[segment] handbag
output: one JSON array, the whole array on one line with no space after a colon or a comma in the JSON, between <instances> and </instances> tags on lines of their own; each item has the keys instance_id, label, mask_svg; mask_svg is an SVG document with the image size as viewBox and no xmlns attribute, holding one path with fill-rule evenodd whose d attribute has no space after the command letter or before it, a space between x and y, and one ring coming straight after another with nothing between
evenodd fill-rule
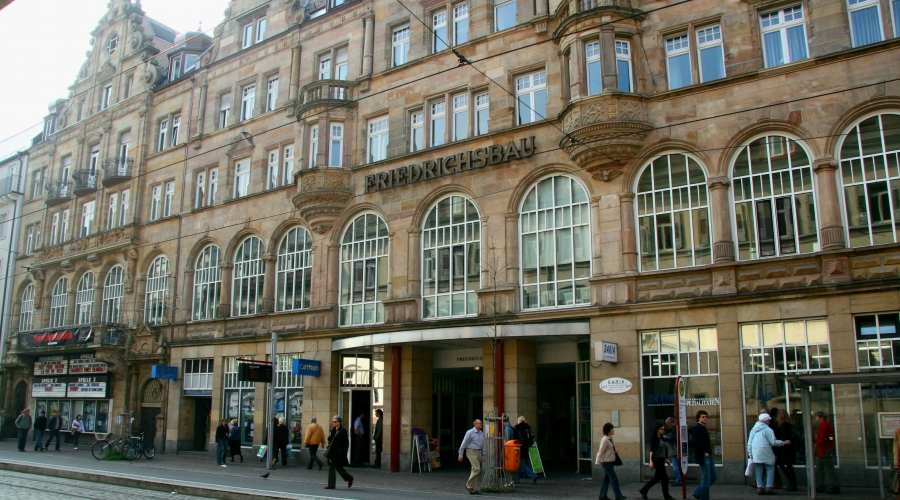
<instances>
[{"instance_id":1,"label":"handbag","mask_svg":"<svg viewBox=\"0 0 900 500\"><path fill-rule=\"evenodd\" d=\"M893 494L900 494L900 469L895 468L892 472L890 480L887 487L889 492Z\"/></svg>"},{"instance_id":2,"label":"handbag","mask_svg":"<svg viewBox=\"0 0 900 500\"><path fill-rule=\"evenodd\" d=\"M747 445L748 453L747 465L744 476L749 477L755 477L754 465L752 457L752 442L755 435L757 431L752 431L748 439L748 447Z\"/></svg>"},{"instance_id":3,"label":"handbag","mask_svg":"<svg viewBox=\"0 0 900 500\"><path fill-rule=\"evenodd\" d=\"M614 466L621 466L624 464L623 463L620 457L617 452L616 448L611 438L610 441L613 447L615 455L615 459L613 463Z\"/></svg>"}]
</instances>

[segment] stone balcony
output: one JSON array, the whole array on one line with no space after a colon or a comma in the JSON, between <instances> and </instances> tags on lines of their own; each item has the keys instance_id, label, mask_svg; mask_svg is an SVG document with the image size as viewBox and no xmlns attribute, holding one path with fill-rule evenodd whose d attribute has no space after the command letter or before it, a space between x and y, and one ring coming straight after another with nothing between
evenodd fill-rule
<instances>
[{"instance_id":1,"label":"stone balcony","mask_svg":"<svg viewBox=\"0 0 900 500\"><path fill-rule=\"evenodd\" d=\"M131 180L133 173L133 158L121 157L116 157L105 160L103 167L104 172L103 187L110 187Z\"/></svg>"},{"instance_id":2,"label":"stone balcony","mask_svg":"<svg viewBox=\"0 0 900 500\"><path fill-rule=\"evenodd\" d=\"M330 108L345 106L355 106L357 87L356 82L343 80L318 80L304 86L300 90L299 101L296 111L297 116L301 118L308 114Z\"/></svg>"},{"instance_id":3,"label":"stone balcony","mask_svg":"<svg viewBox=\"0 0 900 500\"><path fill-rule=\"evenodd\" d=\"M72 268L76 259L86 257L89 262L101 262L100 256L106 254L122 250L137 242L136 229L132 226L125 226L103 232L46 248L38 256L38 265L43 267L60 264L63 269Z\"/></svg>"},{"instance_id":4,"label":"stone balcony","mask_svg":"<svg viewBox=\"0 0 900 500\"><path fill-rule=\"evenodd\" d=\"M86 196L96 191L98 187L99 172L95 170L85 169L77 170L73 173L74 187L73 193L77 197Z\"/></svg>"},{"instance_id":5,"label":"stone balcony","mask_svg":"<svg viewBox=\"0 0 900 500\"><path fill-rule=\"evenodd\" d=\"M309 223L312 229L321 234L328 230L353 197L353 193L350 185L350 170L339 168L317 167L316 168L303 170L295 176L298 187L298 193L293 197L292 201L302 217Z\"/></svg>"},{"instance_id":6,"label":"stone balcony","mask_svg":"<svg viewBox=\"0 0 900 500\"><path fill-rule=\"evenodd\" d=\"M630 0L566 0L561 2L557 8L556 15L560 22L557 33L566 31L571 28L571 24L578 24L586 18L600 14L605 14L614 17L632 18L637 15L643 15L642 11L636 8L633 4L637 3Z\"/></svg>"},{"instance_id":7,"label":"stone balcony","mask_svg":"<svg viewBox=\"0 0 900 500\"><path fill-rule=\"evenodd\" d=\"M50 181L46 183L47 196L45 200L46 206L51 207L69 202L72 198L71 181Z\"/></svg>"}]
</instances>

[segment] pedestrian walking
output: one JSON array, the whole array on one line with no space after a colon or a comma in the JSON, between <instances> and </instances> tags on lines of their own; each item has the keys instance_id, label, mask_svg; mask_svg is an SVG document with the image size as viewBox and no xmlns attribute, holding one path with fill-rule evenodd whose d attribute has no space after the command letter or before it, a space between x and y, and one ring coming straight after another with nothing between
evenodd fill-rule
<instances>
[{"instance_id":1,"label":"pedestrian walking","mask_svg":"<svg viewBox=\"0 0 900 500\"><path fill-rule=\"evenodd\" d=\"M677 460L677 452L678 441L677 436L677 429L675 425L676 421L674 417L667 417L665 424L666 431L662 438L664 442L668 445L670 452L670 456L676 460L671 461L675 477L675 486L681 486L683 477L680 465Z\"/></svg>"},{"instance_id":2,"label":"pedestrian walking","mask_svg":"<svg viewBox=\"0 0 900 500\"><path fill-rule=\"evenodd\" d=\"M708 412L701 410L696 413L698 423L693 426L691 430L691 438L694 448L694 454L695 462L700 466L701 476L701 482L699 487L693 492L693 496L701 500L709 500L711 486L717 481L717 474L712 453L711 443L706 426L708 422Z\"/></svg>"},{"instance_id":3,"label":"pedestrian walking","mask_svg":"<svg viewBox=\"0 0 900 500\"><path fill-rule=\"evenodd\" d=\"M484 451L484 437L482 429L482 421L478 419L473 421L473 428L468 430L463 439L459 449L458 462L462 463L464 454L471 464L471 472L466 484L466 490L471 494L481 494L480 490L475 489L476 481L480 477L482 470L481 464L486 458Z\"/></svg>"},{"instance_id":4,"label":"pedestrian walking","mask_svg":"<svg viewBox=\"0 0 900 500\"><path fill-rule=\"evenodd\" d=\"M45 451L43 444L43 435L48 423L45 412L41 411L39 416L35 417L33 426L34 430L34 436L35 440L34 451Z\"/></svg>"},{"instance_id":5,"label":"pedestrian walking","mask_svg":"<svg viewBox=\"0 0 900 500\"><path fill-rule=\"evenodd\" d=\"M375 459L373 468L377 469L381 469L381 456L383 452L383 411L380 409L376 409L375 413L377 420L374 427L373 436L373 441L375 445Z\"/></svg>"},{"instance_id":6,"label":"pedestrian walking","mask_svg":"<svg viewBox=\"0 0 900 500\"><path fill-rule=\"evenodd\" d=\"M836 448L834 430L833 426L827 421L826 415L822 411L818 411L814 414L818 425L816 441L816 460L815 460L817 492L823 492L831 494L839 494L840 492L834 467L834 462L836 455Z\"/></svg>"},{"instance_id":7,"label":"pedestrian walking","mask_svg":"<svg viewBox=\"0 0 900 500\"><path fill-rule=\"evenodd\" d=\"M366 455L366 445L364 437L365 433L365 430L363 422L364 413L360 413L354 421L353 426L353 432L351 440L352 447L351 456L351 466L357 467L362 466L363 462L367 462Z\"/></svg>"},{"instance_id":8,"label":"pedestrian walking","mask_svg":"<svg viewBox=\"0 0 900 500\"><path fill-rule=\"evenodd\" d=\"M319 446L325 444L324 432L321 426L317 423L317 419L314 415L311 419L311 423L307 427L304 440L304 444L308 450L310 458L308 469L312 469L314 463L317 463L320 471L324 463L318 458L317 453Z\"/></svg>"},{"instance_id":9,"label":"pedestrian walking","mask_svg":"<svg viewBox=\"0 0 900 500\"><path fill-rule=\"evenodd\" d=\"M329 461L328 483L325 489L335 489L336 485L336 473L340 475L343 480L347 481L349 489L353 485L354 477L347 473L345 469L350 442L347 432L342 425L343 422L341 417L336 415L331 420L332 428L329 434L327 448L325 454Z\"/></svg>"},{"instance_id":10,"label":"pedestrian walking","mask_svg":"<svg viewBox=\"0 0 900 500\"><path fill-rule=\"evenodd\" d=\"M785 491L798 491L796 474L794 470L793 465L795 454L795 447L792 441L794 428L790 421L789 416L785 411L778 412L774 429L776 439L782 440L786 445L775 449L776 461L776 468L782 472L789 483Z\"/></svg>"},{"instance_id":11,"label":"pedestrian walking","mask_svg":"<svg viewBox=\"0 0 900 500\"><path fill-rule=\"evenodd\" d=\"M651 440L650 468L654 470L654 477L640 489L640 493L643 500L648 500L647 492L656 484L659 483L665 500L674 500L674 497L670 496L668 486L668 478L665 467L671 456L677 457L677 455L672 455L668 443L665 438L667 430L667 426L663 425L657 431Z\"/></svg>"},{"instance_id":12,"label":"pedestrian walking","mask_svg":"<svg viewBox=\"0 0 900 500\"><path fill-rule=\"evenodd\" d=\"M244 458L242 453L241 444L241 434L237 419L232 419L230 423L231 425L228 436L228 441L231 458L231 462L234 462L234 456L240 456L240 462L243 462Z\"/></svg>"},{"instance_id":13,"label":"pedestrian walking","mask_svg":"<svg viewBox=\"0 0 900 500\"><path fill-rule=\"evenodd\" d=\"M15 423L18 433L18 440L17 447L19 452L25 452L25 446L29 429L31 429L33 424L33 420L30 414L30 409L25 408L16 419Z\"/></svg>"},{"instance_id":14,"label":"pedestrian walking","mask_svg":"<svg viewBox=\"0 0 900 500\"><path fill-rule=\"evenodd\" d=\"M49 449L50 445L54 439L56 440L55 451L60 451L60 430L62 427L62 417L60 412L58 409L53 416L49 420L48 424L49 438L44 448Z\"/></svg>"},{"instance_id":15,"label":"pedestrian walking","mask_svg":"<svg viewBox=\"0 0 900 500\"><path fill-rule=\"evenodd\" d=\"M82 420L82 415L78 414L71 424L71 430L73 438L73 449L77 451L80 436L84 433L84 426Z\"/></svg>"},{"instance_id":16,"label":"pedestrian walking","mask_svg":"<svg viewBox=\"0 0 900 500\"><path fill-rule=\"evenodd\" d=\"M748 440L748 452L752 461L756 479L758 495L770 495L774 494L776 458L774 448L790 444L790 441L776 440L775 433L768 423L772 420L769 414L764 413L759 415L758 420L751 431Z\"/></svg>"},{"instance_id":17,"label":"pedestrian walking","mask_svg":"<svg viewBox=\"0 0 900 500\"><path fill-rule=\"evenodd\" d=\"M615 471L615 466L621 463L617 453L613 439L614 432L614 426L610 423L605 423L602 429L604 436L601 441L600 446L595 461L595 466L603 469L605 474L602 483L599 496L599 500L610 500L606 495L611 485L616 500L625 500L626 498L621 492L617 475Z\"/></svg>"},{"instance_id":18,"label":"pedestrian walking","mask_svg":"<svg viewBox=\"0 0 900 500\"><path fill-rule=\"evenodd\" d=\"M226 419L221 419L219 425L216 429L215 435L215 439L217 450L216 460L218 465L222 467L228 467L225 463L225 455L228 448L228 442L230 431Z\"/></svg>"},{"instance_id":19,"label":"pedestrian walking","mask_svg":"<svg viewBox=\"0 0 900 500\"><path fill-rule=\"evenodd\" d=\"M524 416L519 416L515 428L515 434L521 444L521 452L519 469L515 474L515 480L518 484L521 474L525 474L535 485L537 481L537 476L533 470L530 461L530 456L527 450L535 444L535 437L531 429Z\"/></svg>"},{"instance_id":20,"label":"pedestrian walking","mask_svg":"<svg viewBox=\"0 0 900 500\"><path fill-rule=\"evenodd\" d=\"M287 446L290 440L290 431L286 425L284 418L277 418L277 424L274 429L274 436L273 440L274 452L272 456L272 465L274 467L280 455L282 467L287 465Z\"/></svg>"}]
</instances>

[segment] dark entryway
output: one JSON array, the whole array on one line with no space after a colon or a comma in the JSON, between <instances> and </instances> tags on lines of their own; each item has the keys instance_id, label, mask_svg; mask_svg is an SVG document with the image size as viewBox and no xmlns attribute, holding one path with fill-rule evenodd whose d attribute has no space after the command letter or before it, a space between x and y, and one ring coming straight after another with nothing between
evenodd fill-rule
<instances>
[{"instance_id":1,"label":"dark entryway","mask_svg":"<svg viewBox=\"0 0 900 500\"><path fill-rule=\"evenodd\" d=\"M210 418L211 410L211 398L199 397L194 399L195 404L193 442L193 451L205 451L207 448L207 443L212 437L209 433Z\"/></svg>"},{"instance_id":2,"label":"dark entryway","mask_svg":"<svg viewBox=\"0 0 900 500\"><path fill-rule=\"evenodd\" d=\"M351 393L351 419L349 423L345 422L351 437L351 463L356 464L368 464L371 450L369 444L371 441L371 417L372 411L371 390L353 390ZM356 420L362 414L362 424L363 434L358 437L353 427Z\"/></svg>"},{"instance_id":3,"label":"dark entryway","mask_svg":"<svg viewBox=\"0 0 900 500\"><path fill-rule=\"evenodd\" d=\"M14 423L17 416L25 409L27 390L27 385L24 381L20 381L15 387L13 393L13 403L14 413L12 417L4 419L4 425L2 431L2 437L17 438L17 432Z\"/></svg>"},{"instance_id":4,"label":"dark entryway","mask_svg":"<svg viewBox=\"0 0 900 500\"><path fill-rule=\"evenodd\" d=\"M576 404L576 381L575 362L555 364L539 365L537 370L537 417L538 429L536 435L538 447L545 469L568 473L578 470L576 440L577 433L575 408Z\"/></svg>"},{"instance_id":5,"label":"dark entryway","mask_svg":"<svg viewBox=\"0 0 900 500\"><path fill-rule=\"evenodd\" d=\"M465 434L472 426L472 422L477 418L483 418L483 372L472 368L433 370L433 391L432 424L429 438L438 438L442 457L454 457ZM459 465L456 460L444 458L441 462L442 468L452 468ZM464 467L469 467L467 462Z\"/></svg>"}]
</instances>

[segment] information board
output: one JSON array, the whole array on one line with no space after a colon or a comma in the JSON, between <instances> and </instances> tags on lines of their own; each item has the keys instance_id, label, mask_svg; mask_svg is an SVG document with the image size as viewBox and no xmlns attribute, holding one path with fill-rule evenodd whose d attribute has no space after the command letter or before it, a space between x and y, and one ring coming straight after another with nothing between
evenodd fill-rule
<instances>
[{"instance_id":1,"label":"information board","mask_svg":"<svg viewBox=\"0 0 900 500\"><path fill-rule=\"evenodd\" d=\"M35 361L33 375L41 376L52 375L63 375L67 374L68 366L68 362L65 356L48 356L44 357L39 357L37 361Z\"/></svg>"},{"instance_id":2,"label":"information board","mask_svg":"<svg viewBox=\"0 0 900 500\"><path fill-rule=\"evenodd\" d=\"M532 447L528 448L528 452L531 463L532 468L535 474L539 474L543 473L546 478L546 473L543 468L542 460L538 448L536 441Z\"/></svg>"},{"instance_id":3,"label":"information board","mask_svg":"<svg viewBox=\"0 0 900 500\"><path fill-rule=\"evenodd\" d=\"M108 372L108 367L107 363L97 360L93 354L87 354L80 357L71 359L69 363L69 374L72 375L99 374L104 374Z\"/></svg>"},{"instance_id":4,"label":"information board","mask_svg":"<svg viewBox=\"0 0 900 500\"><path fill-rule=\"evenodd\" d=\"M73 398L106 398L107 392L107 377L89 377L70 377L67 387L68 397Z\"/></svg>"},{"instance_id":5,"label":"information board","mask_svg":"<svg viewBox=\"0 0 900 500\"><path fill-rule=\"evenodd\" d=\"M61 378L46 378L36 379L32 386L32 398L62 398L66 397L66 388L65 377Z\"/></svg>"},{"instance_id":6,"label":"information board","mask_svg":"<svg viewBox=\"0 0 900 500\"><path fill-rule=\"evenodd\" d=\"M241 362L238 367L238 380L244 382L271 382L272 378L273 368L271 364L253 363L245 363Z\"/></svg>"}]
</instances>

